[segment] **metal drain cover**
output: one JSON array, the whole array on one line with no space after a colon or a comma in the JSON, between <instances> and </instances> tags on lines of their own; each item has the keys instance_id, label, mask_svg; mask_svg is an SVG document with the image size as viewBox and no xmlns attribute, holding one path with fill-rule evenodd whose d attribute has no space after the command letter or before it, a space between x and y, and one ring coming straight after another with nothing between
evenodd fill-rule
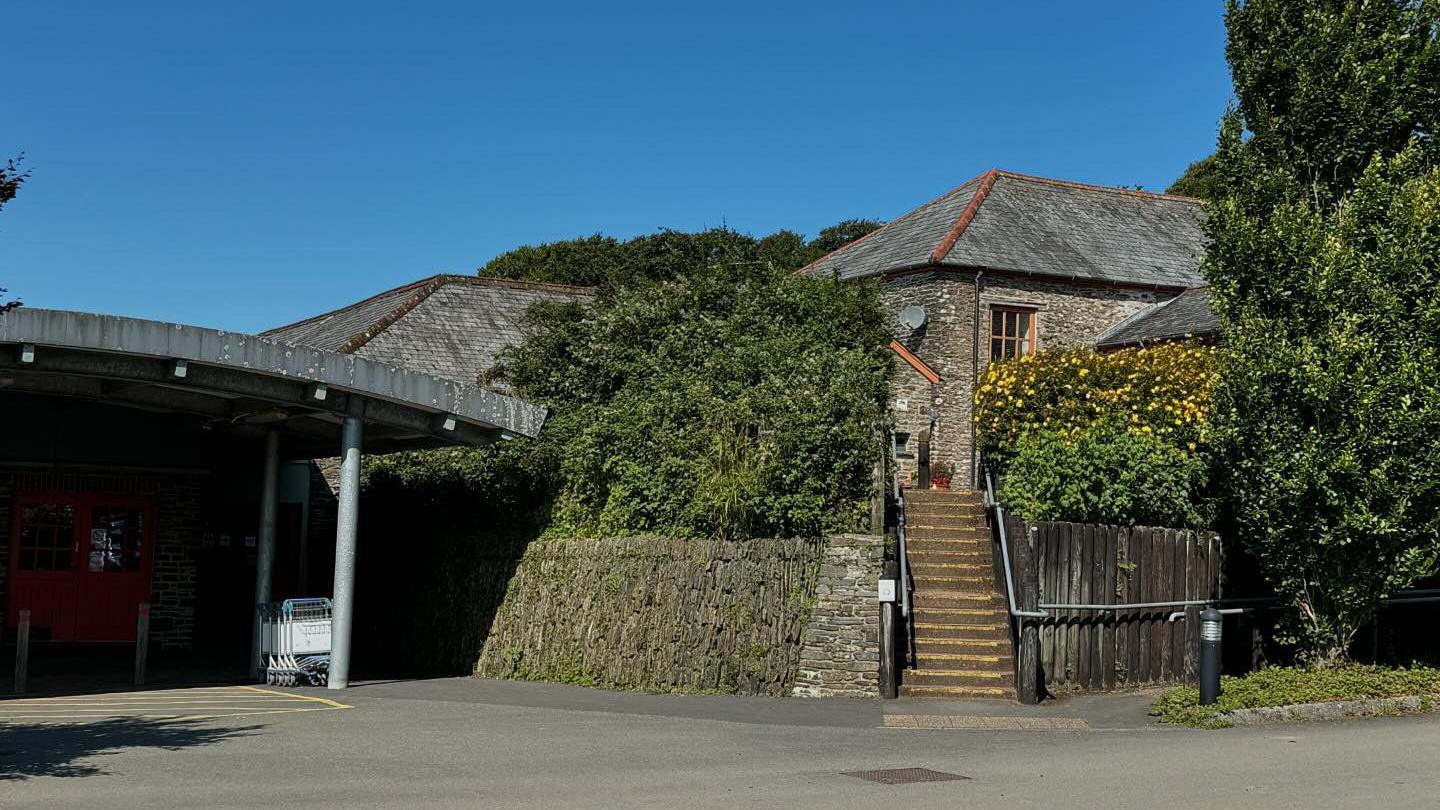
<instances>
[{"instance_id":1,"label":"metal drain cover","mask_svg":"<svg viewBox=\"0 0 1440 810\"><path fill-rule=\"evenodd\" d=\"M926 768L898 768L895 769L867 770L840 772L844 775L888 785L907 784L912 783L969 780L967 776L937 771Z\"/></svg>"}]
</instances>

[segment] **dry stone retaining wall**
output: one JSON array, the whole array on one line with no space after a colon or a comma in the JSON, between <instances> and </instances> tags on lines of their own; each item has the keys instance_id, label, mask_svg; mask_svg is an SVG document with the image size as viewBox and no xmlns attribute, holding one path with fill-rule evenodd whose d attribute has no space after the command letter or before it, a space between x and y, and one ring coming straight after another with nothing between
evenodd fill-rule
<instances>
[{"instance_id":1,"label":"dry stone retaining wall","mask_svg":"<svg viewBox=\"0 0 1440 810\"><path fill-rule=\"evenodd\" d=\"M825 539L756 540L732 542L647 537L594 540L571 539L535 541L527 549L487 635L475 673L482 676L561 681L616 688L786 695L797 684L797 672L815 673L846 653L878 663L878 644L863 631L851 632L862 623L837 606L869 578L868 611L875 614L874 577L854 555L840 550L858 542L878 573L881 539L848 535ZM855 681L858 676L846 661L843 676L806 675L836 684ZM809 627L812 615L827 617L827 635L817 636ZM846 640L830 639L841 626Z\"/></svg>"},{"instance_id":2,"label":"dry stone retaining wall","mask_svg":"<svg viewBox=\"0 0 1440 810\"><path fill-rule=\"evenodd\" d=\"M801 642L799 670L792 693L804 697L879 697L879 609L877 587L883 564L883 539L875 536L844 535L827 542L819 572L815 602Z\"/></svg>"}]
</instances>

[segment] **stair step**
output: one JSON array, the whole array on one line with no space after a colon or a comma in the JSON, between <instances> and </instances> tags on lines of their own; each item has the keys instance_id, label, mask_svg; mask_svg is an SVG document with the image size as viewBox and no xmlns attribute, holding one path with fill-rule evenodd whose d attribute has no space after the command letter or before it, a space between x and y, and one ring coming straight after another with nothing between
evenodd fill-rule
<instances>
[{"instance_id":1,"label":"stair step","mask_svg":"<svg viewBox=\"0 0 1440 810\"><path fill-rule=\"evenodd\" d=\"M913 499L918 502L970 503L983 504L983 498L979 491L972 490L906 489L903 494L907 502Z\"/></svg>"},{"instance_id":2,"label":"stair step","mask_svg":"<svg viewBox=\"0 0 1440 810\"><path fill-rule=\"evenodd\" d=\"M906 550L912 557L921 552L932 552L938 554L958 554L991 557L993 552L988 543L950 539L911 538L907 536Z\"/></svg>"},{"instance_id":3,"label":"stair step","mask_svg":"<svg viewBox=\"0 0 1440 810\"><path fill-rule=\"evenodd\" d=\"M909 569L912 577L928 576L951 577L979 577L988 579L992 572L993 566L991 561L967 561L959 557L935 557L928 554L929 559L917 559L911 554Z\"/></svg>"},{"instance_id":4,"label":"stair step","mask_svg":"<svg viewBox=\"0 0 1440 810\"><path fill-rule=\"evenodd\" d=\"M945 609L958 608L963 609L974 608L978 609L985 608L1000 609L1006 607L1003 598L997 593L966 593L954 591L916 590L913 595L912 603L918 611L932 608Z\"/></svg>"},{"instance_id":5,"label":"stair step","mask_svg":"<svg viewBox=\"0 0 1440 810\"><path fill-rule=\"evenodd\" d=\"M1008 671L1013 668L1013 658L1009 653L941 653L916 651L917 667L922 670L943 670L965 665L982 668Z\"/></svg>"},{"instance_id":6,"label":"stair step","mask_svg":"<svg viewBox=\"0 0 1440 810\"><path fill-rule=\"evenodd\" d=\"M904 683L915 686L1008 687L1013 687L1013 672L1008 669L1002 670L993 670L972 667L961 669L912 669L904 671L903 676Z\"/></svg>"},{"instance_id":7,"label":"stair step","mask_svg":"<svg viewBox=\"0 0 1440 810\"><path fill-rule=\"evenodd\" d=\"M947 591L953 589L995 588L995 578L980 574L962 575L928 574L916 574L913 564L910 568L910 576L916 588L933 589L937 591Z\"/></svg>"},{"instance_id":8,"label":"stair step","mask_svg":"<svg viewBox=\"0 0 1440 810\"><path fill-rule=\"evenodd\" d=\"M996 603L987 607L939 607L916 605L913 610L914 622L923 625L932 625L965 626L975 628L988 627L1003 628L1008 635L1010 621L1008 613L1004 605Z\"/></svg>"},{"instance_id":9,"label":"stair step","mask_svg":"<svg viewBox=\"0 0 1440 810\"><path fill-rule=\"evenodd\" d=\"M1011 643L1008 638L936 638L932 636L917 635L915 642L915 653L922 657L930 655L948 655L963 654L1012 656Z\"/></svg>"},{"instance_id":10,"label":"stair step","mask_svg":"<svg viewBox=\"0 0 1440 810\"><path fill-rule=\"evenodd\" d=\"M915 525L907 523L906 528L906 534L907 540L943 540L966 541L977 543L991 544L992 540L991 535L988 529L967 526Z\"/></svg>"},{"instance_id":11,"label":"stair step","mask_svg":"<svg viewBox=\"0 0 1440 810\"><path fill-rule=\"evenodd\" d=\"M961 699L1015 699L1015 694L1013 688L1003 687L967 687L906 685L901 686L901 694L907 697L915 697Z\"/></svg>"},{"instance_id":12,"label":"stair step","mask_svg":"<svg viewBox=\"0 0 1440 810\"><path fill-rule=\"evenodd\" d=\"M1008 621L991 623L969 622L935 622L917 621L914 625L914 630L917 649L920 644L935 641L975 642L992 640L1010 643L1011 631Z\"/></svg>"}]
</instances>

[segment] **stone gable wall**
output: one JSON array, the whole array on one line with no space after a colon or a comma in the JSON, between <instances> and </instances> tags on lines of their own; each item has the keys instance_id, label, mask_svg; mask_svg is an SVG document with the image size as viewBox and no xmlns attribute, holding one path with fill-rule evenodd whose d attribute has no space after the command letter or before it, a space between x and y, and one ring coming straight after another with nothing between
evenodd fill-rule
<instances>
[{"instance_id":1,"label":"stone gable wall","mask_svg":"<svg viewBox=\"0 0 1440 810\"><path fill-rule=\"evenodd\" d=\"M941 383L932 386L902 361L892 384L892 403L897 429L911 434L913 447L921 430L933 421L931 451L932 465L949 461L956 469L956 486L969 486L971 479L974 380L989 365L989 317L993 306L1029 306L1038 309L1037 334L1038 349L1092 345L1105 331L1146 306L1171 298L1174 293L1115 287L1086 286L1074 283L982 275L978 299L979 349L976 353L977 290L973 271L934 271L901 275L887 280L881 294L883 305L894 315L908 305L919 305L927 311L927 323L909 334L892 319L898 340L941 375ZM915 468L914 460L901 460L901 474L908 477Z\"/></svg>"},{"instance_id":2,"label":"stone gable wall","mask_svg":"<svg viewBox=\"0 0 1440 810\"><path fill-rule=\"evenodd\" d=\"M900 276L888 281L881 291L882 303L891 313L897 339L941 376L940 384L932 385L903 362L892 386L892 408L898 429L910 431L912 448L917 444L920 431L932 424L931 453L932 468L949 461L962 479L970 463L975 321L975 290L972 277L934 272ZM911 304L925 308L927 323L907 335L892 316ZM915 460L901 461L901 474L908 477L915 469ZM905 411L895 408L904 399Z\"/></svg>"}]
</instances>

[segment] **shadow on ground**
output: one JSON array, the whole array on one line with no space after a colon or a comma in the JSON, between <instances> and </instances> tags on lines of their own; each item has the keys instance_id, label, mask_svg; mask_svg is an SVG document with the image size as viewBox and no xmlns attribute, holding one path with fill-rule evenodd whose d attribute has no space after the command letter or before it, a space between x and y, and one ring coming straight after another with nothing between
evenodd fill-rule
<instances>
[{"instance_id":1,"label":"shadow on ground","mask_svg":"<svg viewBox=\"0 0 1440 810\"><path fill-rule=\"evenodd\" d=\"M77 777L100 776L108 773L100 764L84 761L91 758L109 755L136 748L156 748L173 751L213 744L255 733L258 726L234 727L219 727L186 720L150 720L139 718L116 718L84 723L39 725L0 725L0 781L15 781L44 776L59 777Z\"/></svg>"}]
</instances>

